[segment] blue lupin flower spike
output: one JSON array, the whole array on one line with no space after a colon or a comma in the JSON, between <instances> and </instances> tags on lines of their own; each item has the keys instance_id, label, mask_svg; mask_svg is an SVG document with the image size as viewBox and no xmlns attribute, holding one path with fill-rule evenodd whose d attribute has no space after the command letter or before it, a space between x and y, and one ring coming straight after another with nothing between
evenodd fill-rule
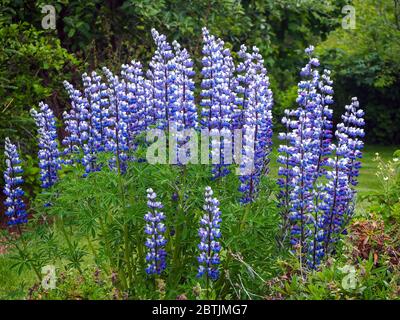
<instances>
[{"instance_id":1,"label":"blue lupin flower spike","mask_svg":"<svg viewBox=\"0 0 400 320\"><path fill-rule=\"evenodd\" d=\"M82 78L84 89L84 97L83 101L87 115L86 119L87 121L87 129L88 135L82 146L84 157L83 155L82 164L85 168L85 176L92 172L99 171L100 167L97 163L97 153L100 148L101 151L102 138L102 134L98 126L101 109L99 104L101 99L100 94L101 88L99 84L100 80L95 73L93 79L85 73L83 73Z\"/></svg>"},{"instance_id":2,"label":"blue lupin flower spike","mask_svg":"<svg viewBox=\"0 0 400 320\"><path fill-rule=\"evenodd\" d=\"M360 127L364 126L364 114L363 110L359 109L359 103L357 98L352 98L352 104L345 107L345 113L342 117L342 123L337 124L336 136L338 143L336 150L336 156L335 160L331 159L329 163L332 169L328 173L329 182L326 185L326 195L323 208L325 212L325 248L327 251L331 249L331 244L337 242L339 235L345 232L348 223L352 217L354 210L354 203L356 192L354 188L357 184L357 179L361 165L362 164L358 161L362 156L363 141L360 139L364 137L364 130Z\"/></svg>"},{"instance_id":3,"label":"blue lupin flower spike","mask_svg":"<svg viewBox=\"0 0 400 320\"><path fill-rule=\"evenodd\" d=\"M58 142L56 128L56 121L53 113L47 104L40 102L39 104L40 110L39 112L34 109L30 111L37 125L39 137L39 150L38 154L39 162L41 184L43 188L48 188L54 185L58 179L58 172L61 168L60 154L58 148Z\"/></svg>"},{"instance_id":4,"label":"blue lupin flower spike","mask_svg":"<svg viewBox=\"0 0 400 320\"><path fill-rule=\"evenodd\" d=\"M189 54L186 49L182 49L178 42L174 41L173 45L175 52L175 60L176 68L175 72L176 78L176 99L174 99L174 108L175 118L179 119L185 129L194 129L198 128L198 118L196 106L194 100L194 91L195 87L193 79L195 75L193 68L193 62L191 59Z\"/></svg>"},{"instance_id":5,"label":"blue lupin flower spike","mask_svg":"<svg viewBox=\"0 0 400 320\"><path fill-rule=\"evenodd\" d=\"M174 80L173 89L171 95L171 105L169 117L170 134L172 133L172 139L174 139L174 144L170 143L170 148L174 149L177 158L175 163L182 164L180 155L181 151L181 146L189 140L185 130L194 129L198 127L196 107L194 101L194 83L192 78L195 74L193 70L193 63L190 58L189 54L186 49L182 49L178 42L174 41L173 43L174 51L174 57L173 61L175 66L174 75Z\"/></svg>"},{"instance_id":6,"label":"blue lupin flower spike","mask_svg":"<svg viewBox=\"0 0 400 320\"><path fill-rule=\"evenodd\" d=\"M62 154L64 158L63 159L63 163L67 165L71 165L76 161L78 161L77 156L79 152L80 147L79 146L79 136L78 123L75 110L71 109L68 111L64 111L63 116L63 120L64 122L66 135L62 141L62 144L64 147Z\"/></svg>"},{"instance_id":7,"label":"blue lupin flower spike","mask_svg":"<svg viewBox=\"0 0 400 320\"><path fill-rule=\"evenodd\" d=\"M23 224L28 222L27 215L25 208L25 204L23 200L24 192L20 187L24 182L22 177L23 171L20 165L21 161L16 146L10 142L8 136L5 140L5 155L6 167L4 174L5 185L3 191L6 197L4 204L6 208L5 214L7 217L7 225L13 226Z\"/></svg>"},{"instance_id":8,"label":"blue lupin flower spike","mask_svg":"<svg viewBox=\"0 0 400 320\"><path fill-rule=\"evenodd\" d=\"M158 33L154 28L151 32L157 48L149 65L153 82L154 90L154 113L158 128L165 129L168 127L170 119L170 115L173 108L174 100L174 91L176 90L174 70L176 69L176 65L174 61L174 54L170 45L166 40L166 36Z\"/></svg>"},{"instance_id":9,"label":"blue lupin flower spike","mask_svg":"<svg viewBox=\"0 0 400 320\"><path fill-rule=\"evenodd\" d=\"M107 151L114 153L114 157L110 163L110 167L117 167L118 173L126 173L129 147L128 140L129 142L129 129L128 131L129 117L128 100L126 92L126 83L124 80L120 81L118 77L113 74L110 70L105 67L104 66L103 71L108 81L109 88L108 93L109 105L108 109L109 115L109 122L106 131L107 138L106 147Z\"/></svg>"},{"instance_id":10,"label":"blue lupin flower spike","mask_svg":"<svg viewBox=\"0 0 400 320\"><path fill-rule=\"evenodd\" d=\"M243 194L240 201L245 204L253 201L257 193L261 175L267 171L269 161L268 156L271 150L272 144L272 112L271 112L273 101L272 96L272 92L269 88L269 79L263 64L263 60L257 48L253 47L253 53L248 55L246 46L242 46L239 54L245 61L241 63L239 70L243 71L244 75L239 77L238 80L241 84L238 88L238 98L242 105L241 113L237 119L238 123L237 127L241 127L243 132L243 143L241 165L240 163L241 174L240 178L241 184L239 189Z\"/></svg>"},{"instance_id":11,"label":"blue lupin flower spike","mask_svg":"<svg viewBox=\"0 0 400 320\"><path fill-rule=\"evenodd\" d=\"M135 149L135 137L145 130L146 130L148 124L146 100L146 94L145 79L143 75L142 66L140 62L132 61L129 65L122 65L122 69L121 74L126 81L127 89L128 109L129 119L128 123L129 137L129 149Z\"/></svg>"},{"instance_id":12,"label":"blue lupin flower spike","mask_svg":"<svg viewBox=\"0 0 400 320\"><path fill-rule=\"evenodd\" d=\"M224 42L220 39L215 38L206 28L203 28L203 47L202 70L201 95L202 99L200 103L202 108L201 115L201 124L203 129L208 129L211 137L223 137L224 141L227 139L232 140L232 114L235 108L235 94L233 90L234 84L233 74L235 69L229 50L224 48ZM229 173L226 163L228 159L224 159L224 143L222 144L220 139L213 138L211 145L213 152L218 154L212 154L214 159L219 156L218 164L214 164L212 170L213 178L217 178L225 176Z\"/></svg>"},{"instance_id":13,"label":"blue lupin flower spike","mask_svg":"<svg viewBox=\"0 0 400 320\"><path fill-rule=\"evenodd\" d=\"M304 79L299 84L298 96L297 100L298 108L292 111L286 111L288 118L284 119L288 132L280 134L280 138L287 141L287 144L280 147L281 154L278 161L286 166L280 167L278 173L285 177L277 181L282 190L280 197L287 206L284 210L286 216L285 219L291 224L291 243L296 251L300 249L302 254L307 256L314 240L311 236L319 225L320 218L315 218L314 187L316 172L318 165L321 130L321 98L318 90L320 77L318 71L314 68L319 66L319 61L312 57L313 48L311 47L305 50L309 57L309 62L302 70L301 75Z\"/></svg>"},{"instance_id":14,"label":"blue lupin flower spike","mask_svg":"<svg viewBox=\"0 0 400 320\"><path fill-rule=\"evenodd\" d=\"M71 112L69 118L73 117L76 122L78 139L77 144L81 148L85 142L88 138L89 133L88 132L89 129L88 124L88 114L87 105L85 102L81 92L73 87L74 86L67 81L62 82L70 98L71 104Z\"/></svg>"},{"instance_id":15,"label":"blue lupin flower spike","mask_svg":"<svg viewBox=\"0 0 400 320\"><path fill-rule=\"evenodd\" d=\"M218 266L220 263L220 259L219 254L221 247L218 239L221 237L220 225L221 221L221 213L219 207L219 201L215 198L213 198L213 192L211 187L205 187L205 202L204 209L206 212L201 219L199 231L200 243L198 246L200 253L198 259L199 265L197 277L201 277L204 275L215 281L219 276Z\"/></svg>"},{"instance_id":16,"label":"blue lupin flower spike","mask_svg":"<svg viewBox=\"0 0 400 320\"><path fill-rule=\"evenodd\" d=\"M166 260L167 254L165 248L167 241L165 237L166 228L164 221L166 217L164 212L160 211L163 207L162 203L156 201L157 194L150 187L147 191L147 205L149 210L144 217L146 222L145 233L147 234L147 238L145 244L148 250L146 257L147 264L146 273L150 275L155 274L159 275L166 269Z\"/></svg>"}]
</instances>

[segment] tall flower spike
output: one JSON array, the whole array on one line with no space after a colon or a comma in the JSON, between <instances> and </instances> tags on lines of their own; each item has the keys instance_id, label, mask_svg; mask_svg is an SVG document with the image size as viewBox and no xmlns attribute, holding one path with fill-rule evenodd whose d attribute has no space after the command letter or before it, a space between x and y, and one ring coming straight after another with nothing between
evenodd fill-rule
<instances>
[{"instance_id":1,"label":"tall flower spike","mask_svg":"<svg viewBox=\"0 0 400 320\"><path fill-rule=\"evenodd\" d=\"M174 111L182 113L182 122L185 129L198 128L198 119L196 106L194 102L194 91L195 87L193 79L195 75L193 68L193 62L191 59L189 54L186 49L182 49L180 45L174 40L173 45L175 50L176 76L176 81L177 91Z\"/></svg>"},{"instance_id":2,"label":"tall flower spike","mask_svg":"<svg viewBox=\"0 0 400 320\"><path fill-rule=\"evenodd\" d=\"M82 76L84 88L84 97L83 101L85 106L85 110L87 110L87 125L88 136L87 140L83 143L82 147L84 155L82 161L82 163L85 168L85 176L92 172L99 171L100 167L97 163L97 153L100 148L101 150L102 138L102 133L99 129L99 119L101 116L100 100L101 100L100 92L101 88L99 77L94 73L94 77L93 79L85 73Z\"/></svg>"},{"instance_id":3,"label":"tall flower spike","mask_svg":"<svg viewBox=\"0 0 400 320\"><path fill-rule=\"evenodd\" d=\"M246 54L246 48L242 45L241 55L245 60L241 65L246 74L238 79L243 83L237 92L242 93L241 101L242 105L242 114L240 117L240 125L243 130L243 145L242 160L240 165L241 173L240 179L241 185L239 189L243 194L241 199L241 203L247 203L254 200L258 190L258 185L262 174L268 170L268 166L269 160L268 156L271 150L272 142L272 115L271 111L273 102L272 96L272 92L269 88L269 79L266 74L266 70L263 65L263 60L257 48L253 46L253 54Z\"/></svg>"},{"instance_id":4,"label":"tall flower spike","mask_svg":"<svg viewBox=\"0 0 400 320\"><path fill-rule=\"evenodd\" d=\"M56 127L56 121L53 113L47 104L40 102L39 104L40 110L39 112L33 109L30 111L37 125L39 137L39 150L38 154L39 162L41 184L43 188L48 188L54 185L58 178L58 171L61 169L58 146Z\"/></svg>"},{"instance_id":5,"label":"tall flower spike","mask_svg":"<svg viewBox=\"0 0 400 320\"><path fill-rule=\"evenodd\" d=\"M150 63L150 69L152 74L154 89L154 99L155 115L157 124L160 129L167 129L170 119L170 114L172 110L174 101L173 99L174 93L176 89L174 72L176 68L176 65L174 61L174 55L171 46L166 40L166 36L159 34L155 29L151 29L152 35L157 47L153 57Z\"/></svg>"},{"instance_id":6,"label":"tall flower spike","mask_svg":"<svg viewBox=\"0 0 400 320\"><path fill-rule=\"evenodd\" d=\"M88 112L87 107L80 91L75 89L68 81L64 81L63 83L66 90L70 98L71 104L71 109L74 112L70 112L70 117L73 116L76 122L78 139L77 144L81 147L85 142L88 138L89 133L88 132L89 129L88 124Z\"/></svg>"},{"instance_id":7,"label":"tall flower spike","mask_svg":"<svg viewBox=\"0 0 400 320\"><path fill-rule=\"evenodd\" d=\"M321 78L313 76L314 83L310 83L309 87L315 85L317 91L314 95L315 104L313 107L313 120L314 122L313 131L317 134L313 137L315 140L314 154L316 155L313 160L315 167L313 187L314 189L314 212L311 217L310 226L312 235L308 241L307 263L312 268L317 267L320 263L322 258L326 253L326 247L324 243L324 237L325 209L324 198L330 196L323 184L318 178L325 177L329 180L331 176L327 174L327 167L329 167L331 160L330 156L335 147L332 141L332 116L333 112L329 106L333 104L333 90L332 86L333 82L330 78L330 71L325 69ZM310 61L317 61L314 58Z\"/></svg>"},{"instance_id":8,"label":"tall flower spike","mask_svg":"<svg viewBox=\"0 0 400 320\"><path fill-rule=\"evenodd\" d=\"M206 28L203 28L203 54L202 63L203 67L201 72L202 76L202 81L201 85L202 89L201 95L202 99L200 103L202 107L201 116L201 120L202 128L209 130L211 137L218 137L212 139L212 155L213 159L218 157L218 164L214 164L212 171L213 178L223 177L230 172L225 164L230 164L228 160L224 158L225 151L224 145L231 147L232 135L232 115L235 104L235 95L233 89L234 78L233 80L234 66L229 49L224 49L224 42L220 39L215 38ZM223 137L223 143L221 143L221 137Z\"/></svg>"},{"instance_id":9,"label":"tall flower spike","mask_svg":"<svg viewBox=\"0 0 400 320\"><path fill-rule=\"evenodd\" d=\"M147 111L145 86L141 62L131 61L130 65L123 65L121 73L125 80L127 85L127 92L128 106L129 122L128 126L129 134L129 149L135 149L135 143L134 141L136 136L146 129L147 125Z\"/></svg>"},{"instance_id":10,"label":"tall flower spike","mask_svg":"<svg viewBox=\"0 0 400 320\"><path fill-rule=\"evenodd\" d=\"M63 120L64 122L66 135L62 141L62 145L64 146L63 153L64 158L63 163L68 165L72 164L77 160L76 156L79 151L79 135L78 124L75 111L76 110L72 109L68 111L70 112L64 111L63 116Z\"/></svg>"},{"instance_id":11,"label":"tall flower spike","mask_svg":"<svg viewBox=\"0 0 400 320\"><path fill-rule=\"evenodd\" d=\"M4 204L6 208L5 214L8 219L7 223L11 226L27 223L27 214L25 209L25 205L23 200L24 192L20 187L23 183L23 179L22 177L23 171L20 165L21 161L15 145L11 143L8 137L5 140L5 151L6 167L4 174L5 186L3 190L6 197Z\"/></svg>"},{"instance_id":12,"label":"tall flower spike","mask_svg":"<svg viewBox=\"0 0 400 320\"><path fill-rule=\"evenodd\" d=\"M200 251L200 254L198 258L199 265L198 272L198 277L205 275L215 281L219 276L218 266L220 263L219 251L222 249L218 240L221 236L220 225L221 221L221 213L219 207L219 201L215 198L213 198L213 190L209 187L205 187L205 202L204 209L206 212L200 221L199 235L200 239L200 243L198 247Z\"/></svg>"},{"instance_id":13,"label":"tall flower spike","mask_svg":"<svg viewBox=\"0 0 400 320\"><path fill-rule=\"evenodd\" d=\"M321 98L318 90L320 77L318 71L314 68L319 66L319 61L312 57L313 48L311 47L305 50L309 57L309 62L302 70L301 75L304 79L299 84L298 96L297 101L299 107L295 110L286 112L291 119L285 119L289 132L280 135L280 138L287 140L287 145L279 147L282 154L277 160L286 166L279 168L279 174L285 177L277 181L282 188L284 192L280 195L281 199L286 199L287 208L282 208L291 224L291 243L296 251L301 248L302 260L304 254L308 259L310 250L315 251L311 247L314 240L311 236L319 226L318 222L320 218L315 216L314 189L315 177L318 164L321 129Z\"/></svg>"},{"instance_id":14,"label":"tall flower spike","mask_svg":"<svg viewBox=\"0 0 400 320\"><path fill-rule=\"evenodd\" d=\"M354 188L357 184L357 178L361 164L358 160L362 157L363 141L360 139L364 137L364 132L361 127L364 125L363 110L359 109L359 103L357 98L353 98L351 105L345 106L345 113L342 117L343 122L338 124L336 134L338 145L336 151L336 159L330 162L332 170L328 172L330 180L325 187L327 191L323 209L325 212L325 247L327 251L331 251L331 244L337 242L338 236L345 231L348 223L353 215L356 192Z\"/></svg>"},{"instance_id":15,"label":"tall flower spike","mask_svg":"<svg viewBox=\"0 0 400 320\"><path fill-rule=\"evenodd\" d=\"M164 207L161 203L156 201L157 194L150 187L147 191L147 205L149 210L144 217L146 223L145 232L148 236L144 245L148 248L146 259L148 265L146 269L147 274L160 274L166 269L166 260L167 254L165 248L167 241L164 236L166 229L164 222L166 215L160 210Z\"/></svg>"},{"instance_id":16,"label":"tall flower spike","mask_svg":"<svg viewBox=\"0 0 400 320\"><path fill-rule=\"evenodd\" d=\"M126 90L126 84L124 80L120 81L118 77L112 74L112 72L104 66L103 71L107 78L109 87L108 93L109 105L109 125L106 130L107 136L106 150L110 152L114 153L114 157L110 163L111 167L117 167L118 172L124 174L127 168L127 164L129 147L128 143L129 139L129 133L128 129L129 119L129 114Z\"/></svg>"},{"instance_id":17,"label":"tall flower spike","mask_svg":"<svg viewBox=\"0 0 400 320\"><path fill-rule=\"evenodd\" d=\"M171 106L169 119L170 137L172 136L174 143L170 143L170 148L173 148L176 155L176 161L173 163L182 164L186 164L181 162L182 159L180 155L181 152L187 152L189 150L181 148L189 139L187 133L190 132L184 130L194 129L198 127L197 118L197 112L194 100L194 83L192 79L194 75L193 67L193 63L186 49L182 49L178 42L174 41L173 44L175 56L173 60L176 68L173 74L175 78L174 85L175 90L172 91L171 98ZM185 154L185 158L188 159L189 154Z\"/></svg>"}]
</instances>

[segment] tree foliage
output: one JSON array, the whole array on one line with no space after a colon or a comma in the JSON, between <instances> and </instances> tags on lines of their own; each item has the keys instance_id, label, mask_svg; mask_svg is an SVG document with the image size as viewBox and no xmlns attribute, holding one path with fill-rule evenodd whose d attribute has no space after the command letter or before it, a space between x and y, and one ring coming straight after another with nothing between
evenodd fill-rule
<instances>
[{"instance_id":1,"label":"tree foliage","mask_svg":"<svg viewBox=\"0 0 400 320\"><path fill-rule=\"evenodd\" d=\"M336 71L336 91L340 96L338 104L343 107L343 101L349 98L350 92L357 93L360 98L360 104L365 105L368 139L373 142L400 143L400 132L398 124L400 120L400 116L398 112L400 95L400 58L400 41L399 2L392 0L377 1L369 0L356 0L351 3L356 8L356 30L339 28L332 32L327 39L319 46L319 51L329 66Z\"/></svg>"}]
</instances>

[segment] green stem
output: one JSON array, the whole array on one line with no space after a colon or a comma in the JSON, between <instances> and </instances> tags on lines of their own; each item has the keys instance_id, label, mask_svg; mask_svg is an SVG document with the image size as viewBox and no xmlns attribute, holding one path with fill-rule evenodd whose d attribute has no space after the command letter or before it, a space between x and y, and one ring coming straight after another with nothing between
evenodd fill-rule
<instances>
[{"instance_id":1,"label":"green stem","mask_svg":"<svg viewBox=\"0 0 400 320\"><path fill-rule=\"evenodd\" d=\"M70 239L67 232L66 232L62 216L59 220L59 224L62 234L63 234L66 241L71 255L73 254L74 250ZM82 275L83 275L83 273L79 265L77 265L78 272Z\"/></svg>"},{"instance_id":2,"label":"green stem","mask_svg":"<svg viewBox=\"0 0 400 320\"><path fill-rule=\"evenodd\" d=\"M95 250L93 244L92 240L91 240L89 235L86 235L87 240L89 249L90 249L93 255L95 262L97 259L97 255Z\"/></svg>"},{"instance_id":3,"label":"green stem","mask_svg":"<svg viewBox=\"0 0 400 320\"><path fill-rule=\"evenodd\" d=\"M103 219L99 218L99 220L100 228L101 228L104 240L105 250L106 256L108 257L110 264L110 265L112 269L114 265L113 258L111 252L112 252L110 246L107 235L108 234L104 224Z\"/></svg>"},{"instance_id":4,"label":"green stem","mask_svg":"<svg viewBox=\"0 0 400 320\"><path fill-rule=\"evenodd\" d=\"M244 227L245 223L247 219L248 214L250 210L250 206L248 203L245 208L244 215L243 213L242 219L240 224L240 228L239 231L242 231Z\"/></svg>"}]
</instances>

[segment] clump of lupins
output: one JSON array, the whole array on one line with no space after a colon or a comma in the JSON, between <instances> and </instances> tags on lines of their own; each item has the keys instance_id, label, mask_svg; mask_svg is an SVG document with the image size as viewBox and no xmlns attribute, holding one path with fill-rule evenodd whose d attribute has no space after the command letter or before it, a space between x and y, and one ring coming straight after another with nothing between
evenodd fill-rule
<instances>
[{"instance_id":1,"label":"clump of lupins","mask_svg":"<svg viewBox=\"0 0 400 320\"><path fill-rule=\"evenodd\" d=\"M23 183L23 177L22 179L23 170L21 167L21 161L16 146L10 142L8 136L5 140L5 155L6 167L4 174L5 185L3 191L6 197L4 204L6 208L5 214L7 217L7 223L11 226L27 223L27 213L25 209L25 205L23 200L24 192L20 187Z\"/></svg>"},{"instance_id":2,"label":"clump of lupins","mask_svg":"<svg viewBox=\"0 0 400 320\"><path fill-rule=\"evenodd\" d=\"M302 80L299 84L297 104L298 108L294 110L286 110L282 122L286 128L286 132L279 135L280 139L286 141L285 145L280 145L278 162L285 165L279 168L279 176L278 183L281 188L279 196L284 221L283 228L290 228L290 242L296 251L300 252L301 258L309 267L314 268L320 264L322 258L327 254L330 244L343 229L348 221L343 219L342 215L351 216L353 209L351 204L354 200L355 192L348 192L351 182L347 177L352 171L350 167L351 160L340 158L345 156L347 148L353 148L357 145L357 158L361 157L360 149L363 143L359 140L355 141L346 138L348 130L356 138L362 136L363 131L355 128L343 129L345 125L339 124L337 134L337 147L332 141L332 110L328 107L334 102L332 97L333 91L329 71L325 70L322 77L317 69L320 64L318 60L312 56L313 46L305 50L309 57L309 62L301 71ZM343 119L351 119L353 125L363 125L362 112L346 106L347 112ZM329 158L336 149L336 160ZM354 165L359 168L360 164Z\"/></svg>"},{"instance_id":3,"label":"clump of lupins","mask_svg":"<svg viewBox=\"0 0 400 320\"><path fill-rule=\"evenodd\" d=\"M213 192L211 187L205 187L205 201L204 210L206 212L201 219L199 231L200 243L198 246L200 253L198 260L199 264L198 273L198 277L205 275L207 279L209 278L213 280L217 279L219 275L218 265L220 264L220 258L219 253L221 249L219 239L221 236L220 224L222 220L221 217L221 213L219 207L219 201L215 198L213 198Z\"/></svg>"},{"instance_id":4,"label":"clump of lupins","mask_svg":"<svg viewBox=\"0 0 400 320\"><path fill-rule=\"evenodd\" d=\"M165 227L164 221L166 217L164 212L160 211L163 207L162 203L156 201L157 194L150 187L147 191L147 205L149 210L144 217L146 223L145 232L148 236L146 240L145 245L148 249L146 260L148 264L146 271L149 274L160 274L166 269L166 260L167 254L165 248L167 241L165 237L166 225Z\"/></svg>"},{"instance_id":5,"label":"clump of lupins","mask_svg":"<svg viewBox=\"0 0 400 320\"><path fill-rule=\"evenodd\" d=\"M82 74L83 91L78 90L68 82L63 82L71 100L71 109L63 114L66 136L62 142L64 148L61 154L58 149L55 117L47 105L40 102L40 111L31 111L38 127L39 139L39 162L42 187L47 188L55 184L61 164L83 166L86 175L101 169L98 162L100 151L113 154L109 165L120 174L126 173L128 161L133 161L138 136L147 129L155 127L164 130L174 128L177 135L168 141L170 149L175 144L177 155L188 140L184 129L207 129L211 137L212 177L217 178L229 175L227 154L233 155L232 143L235 129L241 131L240 188L242 204L253 202L257 196L262 175L268 173L269 156L272 146L272 112L273 100L268 74L258 48L249 49L243 45L238 53L239 65L235 65L232 55L222 40L210 34L204 27L202 33L203 39L199 117L195 101L194 64L188 52L175 41L170 46L166 37L155 30L151 30L156 46L156 50L147 70L136 60L122 66L121 74L115 74L105 67L98 73ZM278 136L284 142L279 148L279 205L282 211L284 234L289 233L290 243L309 267L316 268L327 254L333 251L333 245L346 230L346 226L354 211L355 189L360 166L364 120L357 99L353 98L334 134L332 121L333 87L329 69L319 73L320 62L313 55L314 47L305 49L309 59L300 74L302 78L298 85L297 109L286 110L282 122L286 130ZM216 280L218 276L221 213L218 200L214 198L211 187L205 189L205 213L200 222L199 267L197 275ZM148 253L146 257L148 274L161 274L166 267L166 255L165 216L153 190L148 188L147 193L149 211L145 214ZM26 222L26 213L21 198L24 192L18 187L22 182L21 177L11 178L21 173L15 147L6 139L7 170L5 174L10 221L15 224Z\"/></svg>"},{"instance_id":6,"label":"clump of lupins","mask_svg":"<svg viewBox=\"0 0 400 320\"><path fill-rule=\"evenodd\" d=\"M56 129L56 121L53 113L47 104L41 103L39 104L40 110L39 112L34 109L31 110L31 114L35 120L38 130L39 138L39 150L38 154L40 173L40 178L43 188L48 188L54 185L58 178L58 172L61 168L60 154L58 148L58 141Z\"/></svg>"}]
</instances>

